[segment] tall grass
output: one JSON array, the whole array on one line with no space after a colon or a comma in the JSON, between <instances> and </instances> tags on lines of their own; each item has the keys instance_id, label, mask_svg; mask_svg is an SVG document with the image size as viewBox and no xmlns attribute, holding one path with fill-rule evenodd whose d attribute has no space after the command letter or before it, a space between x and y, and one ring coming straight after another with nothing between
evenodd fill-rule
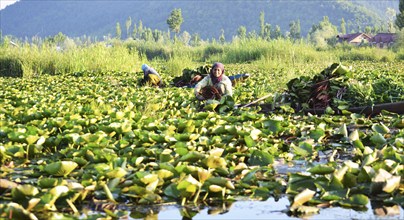
<instances>
[{"instance_id":1,"label":"tall grass","mask_svg":"<svg viewBox=\"0 0 404 220\"><path fill-rule=\"evenodd\" d=\"M386 49L346 46L333 48L326 50L317 50L315 46L307 43L303 40L294 42L287 39L282 39L267 41L260 39L236 39L230 43L204 42L198 46L190 46L180 42L150 42L138 40L129 40L125 41L113 40L106 42L97 42L80 46L72 45L60 48L54 45L44 43L39 45L25 43L18 47L7 44L1 45L0 59L11 58L21 61L24 77L34 76L38 74L68 74L83 71L103 72L110 71L140 72L141 63L148 63L167 76L173 77L181 75L183 69L196 67L202 64L219 61L226 64L251 63L259 67L260 71L271 73L276 80L287 80L303 73L301 71L309 67L318 66L319 70L335 62L354 62L359 60L388 62L403 59L403 50L394 51ZM282 76L277 75L280 69L288 71L282 71Z\"/></svg>"}]
</instances>

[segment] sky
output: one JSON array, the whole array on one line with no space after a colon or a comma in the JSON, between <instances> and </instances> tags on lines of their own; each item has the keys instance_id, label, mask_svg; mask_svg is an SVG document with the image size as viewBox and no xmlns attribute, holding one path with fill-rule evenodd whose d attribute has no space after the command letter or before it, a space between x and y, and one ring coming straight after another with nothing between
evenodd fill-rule
<instances>
[{"instance_id":1,"label":"sky","mask_svg":"<svg viewBox=\"0 0 404 220\"><path fill-rule=\"evenodd\" d=\"M19 0L0 0L0 10L5 8L5 7L18 1Z\"/></svg>"}]
</instances>

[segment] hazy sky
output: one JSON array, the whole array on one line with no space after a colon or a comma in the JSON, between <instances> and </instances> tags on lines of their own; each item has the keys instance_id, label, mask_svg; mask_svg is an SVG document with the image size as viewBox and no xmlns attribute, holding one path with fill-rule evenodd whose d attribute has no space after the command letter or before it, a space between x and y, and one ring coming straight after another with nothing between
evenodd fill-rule
<instances>
[{"instance_id":1,"label":"hazy sky","mask_svg":"<svg viewBox=\"0 0 404 220\"><path fill-rule=\"evenodd\" d=\"M8 5L15 3L15 2L19 0L0 0L0 10L3 9Z\"/></svg>"}]
</instances>

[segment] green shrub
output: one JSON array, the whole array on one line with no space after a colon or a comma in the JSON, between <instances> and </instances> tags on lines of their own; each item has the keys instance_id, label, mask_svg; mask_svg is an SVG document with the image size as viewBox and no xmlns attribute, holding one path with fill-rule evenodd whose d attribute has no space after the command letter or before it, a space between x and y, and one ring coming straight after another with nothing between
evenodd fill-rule
<instances>
[{"instance_id":1,"label":"green shrub","mask_svg":"<svg viewBox=\"0 0 404 220\"><path fill-rule=\"evenodd\" d=\"M0 58L0 76L3 77L23 77L23 68L22 64L20 60L16 58L6 57L2 58Z\"/></svg>"}]
</instances>

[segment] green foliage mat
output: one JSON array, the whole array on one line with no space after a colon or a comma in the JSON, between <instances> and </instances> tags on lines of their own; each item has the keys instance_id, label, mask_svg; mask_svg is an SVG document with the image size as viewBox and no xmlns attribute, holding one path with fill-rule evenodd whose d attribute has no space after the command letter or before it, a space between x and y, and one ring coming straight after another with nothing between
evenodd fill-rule
<instances>
[{"instance_id":1,"label":"green foliage mat","mask_svg":"<svg viewBox=\"0 0 404 220\"><path fill-rule=\"evenodd\" d=\"M263 199L288 195L292 202L285 212L295 216L321 212L320 207L338 206L355 209L365 209L370 201L376 201L386 206L397 205L403 207L404 143L404 116L386 112L371 118L359 114L325 115L320 116L296 114L283 110L262 115L259 108L234 108L235 103L255 98L253 94L276 89L269 79L275 75L257 71L250 79L235 87L235 93L232 99L223 99L200 112L201 104L194 97L193 90L174 87L159 88L139 86L133 74L111 72L107 74L41 75L34 78L0 78L1 87L0 94L0 198L0 218L8 218L11 214L16 218L33 219L40 214L56 215L62 213L67 216L80 213L80 205L89 202L135 205L161 204L171 202L183 205L207 203L214 201L233 201L239 198ZM395 82L402 89L402 68L399 63L387 69L357 64L356 79L367 84L374 81L383 87L371 87L374 91L385 90L389 95L399 91L388 91ZM126 216L125 211L104 209L104 213L112 218ZM383 79L394 78L389 84L379 83ZM299 163L305 165L299 169L289 169ZM280 172L282 165L287 167L286 172Z\"/></svg>"}]
</instances>

